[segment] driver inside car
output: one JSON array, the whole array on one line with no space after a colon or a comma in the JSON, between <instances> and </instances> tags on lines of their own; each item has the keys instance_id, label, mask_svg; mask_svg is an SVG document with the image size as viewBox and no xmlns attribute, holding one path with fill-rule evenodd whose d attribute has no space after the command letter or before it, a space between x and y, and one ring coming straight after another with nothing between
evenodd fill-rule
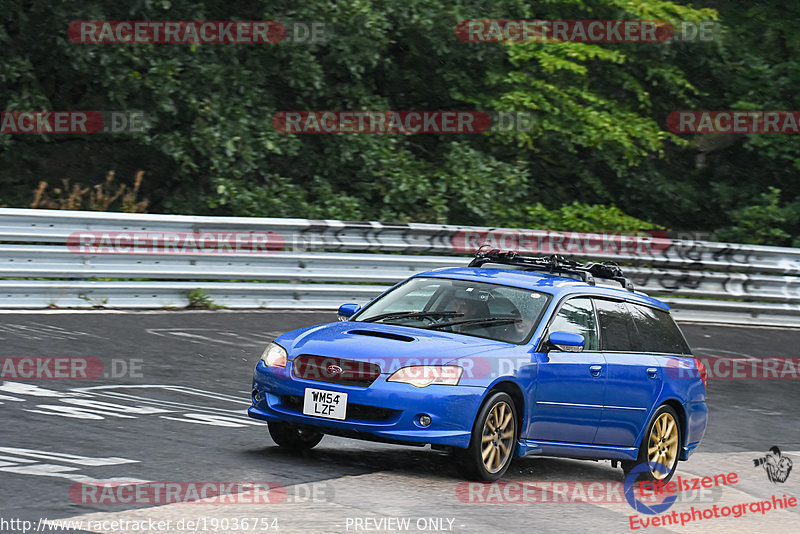
<instances>
[{"instance_id":1,"label":"driver inside car","mask_svg":"<svg viewBox=\"0 0 800 534\"><path fill-rule=\"evenodd\" d=\"M491 317L491 313L487 302L490 297L488 293L477 294L473 295L469 288L457 292L454 298L454 312L462 314L452 319L455 321L463 321L483 319L487 319ZM484 337L488 335L485 327L477 325L463 324L459 325L453 325L452 331L462 333Z\"/></svg>"}]
</instances>

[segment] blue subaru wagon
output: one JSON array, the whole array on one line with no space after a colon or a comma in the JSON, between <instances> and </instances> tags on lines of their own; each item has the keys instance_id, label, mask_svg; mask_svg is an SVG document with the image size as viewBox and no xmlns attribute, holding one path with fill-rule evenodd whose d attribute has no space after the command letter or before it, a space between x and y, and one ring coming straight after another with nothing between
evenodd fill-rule
<instances>
[{"instance_id":1,"label":"blue subaru wagon","mask_svg":"<svg viewBox=\"0 0 800 534\"><path fill-rule=\"evenodd\" d=\"M340 307L338 322L303 328L283 334L266 348L255 368L249 416L267 421L270 435L279 446L299 449L315 447L325 434L401 444L424 445L454 453L469 479L496 480L503 476L515 456L538 455L610 460L627 472L644 461L652 467L639 478L669 480L679 460L686 460L703 438L707 420L705 368L693 356L666 304L636 291L615 264L574 262L557 256L541 258L491 250L479 252L468 267L443 269L417 274L391 288L362 308L350 303Z\"/></svg>"}]
</instances>

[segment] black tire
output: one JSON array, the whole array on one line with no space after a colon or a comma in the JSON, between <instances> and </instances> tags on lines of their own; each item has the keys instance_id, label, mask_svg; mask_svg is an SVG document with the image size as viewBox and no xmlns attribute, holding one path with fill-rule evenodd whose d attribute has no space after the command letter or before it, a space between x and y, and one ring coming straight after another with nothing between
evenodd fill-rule
<instances>
[{"instance_id":1,"label":"black tire","mask_svg":"<svg viewBox=\"0 0 800 534\"><path fill-rule=\"evenodd\" d=\"M458 456L462 465L464 475L470 480L494 481L500 479L507 471L514 457L518 433L516 408L512 399L507 393L497 392L490 396L479 411L474 423L469 448L459 451ZM498 421L497 417L499 413L503 413L502 420ZM488 456L484 460L484 452L488 452ZM483 441L486 436L491 441ZM509 421L508 417L509 411L511 416ZM491 469L486 466L491 463ZM490 449L494 448L494 454Z\"/></svg>"},{"instance_id":2,"label":"black tire","mask_svg":"<svg viewBox=\"0 0 800 534\"><path fill-rule=\"evenodd\" d=\"M668 473L655 475L652 469L647 469L638 474L637 481L651 482L660 480L664 483L669 482L676 470L680 454L680 448L683 442L682 430L679 417L673 408L667 405L661 405L651 419L643 436L636 461L622 461L621 465L626 476L638 465L652 461L649 452L650 447L657 447L661 450L671 446L665 446L654 434L653 429L659 419L666 414L674 421L675 438L677 442L675 446L674 459L665 463L658 461L667 467ZM667 441L672 442L672 436Z\"/></svg>"},{"instance_id":3,"label":"black tire","mask_svg":"<svg viewBox=\"0 0 800 534\"><path fill-rule=\"evenodd\" d=\"M302 429L288 423L269 422L268 427L269 433L274 442L280 447L289 448L297 450L309 450L316 446L322 439L324 434L318 432Z\"/></svg>"}]
</instances>

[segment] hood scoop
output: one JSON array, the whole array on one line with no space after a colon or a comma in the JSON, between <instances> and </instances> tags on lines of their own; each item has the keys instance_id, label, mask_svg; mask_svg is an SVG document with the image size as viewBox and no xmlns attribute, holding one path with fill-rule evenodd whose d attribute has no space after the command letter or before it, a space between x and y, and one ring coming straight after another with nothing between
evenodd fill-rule
<instances>
[{"instance_id":1,"label":"hood scoop","mask_svg":"<svg viewBox=\"0 0 800 534\"><path fill-rule=\"evenodd\" d=\"M354 335L359 335L375 337L395 340L397 341L410 342L414 341L414 338L407 336L393 333L389 332L366 330L352 330L347 333Z\"/></svg>"}]
</instances>

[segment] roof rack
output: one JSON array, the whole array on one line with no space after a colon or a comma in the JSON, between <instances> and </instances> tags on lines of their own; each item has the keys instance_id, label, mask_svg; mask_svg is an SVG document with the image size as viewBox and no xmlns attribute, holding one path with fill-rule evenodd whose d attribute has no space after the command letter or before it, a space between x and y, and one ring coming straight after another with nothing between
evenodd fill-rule
<instances>
[{"instance_id":1,"label":"roof rack","mask_svg":"<svg viewBox=\"0 0 800 534\"><path fill-rule=\"evenodd\" d=\"M590 285L596 285L595 278L606 279L616 281L625 289L631 292L635 291L633 283L623 275L622 269L615 262L581 262L567 259L559 255L553 255L546 257L525 256L513 251L502 251L498 249L480 250L476 252L475 258L469 263L469 267L480 267L487 263L494 263L524 267L529 270L545 271L552 274L557 273L573 274L579 276L582 281Z\"/></svg>"}]
</instances>

